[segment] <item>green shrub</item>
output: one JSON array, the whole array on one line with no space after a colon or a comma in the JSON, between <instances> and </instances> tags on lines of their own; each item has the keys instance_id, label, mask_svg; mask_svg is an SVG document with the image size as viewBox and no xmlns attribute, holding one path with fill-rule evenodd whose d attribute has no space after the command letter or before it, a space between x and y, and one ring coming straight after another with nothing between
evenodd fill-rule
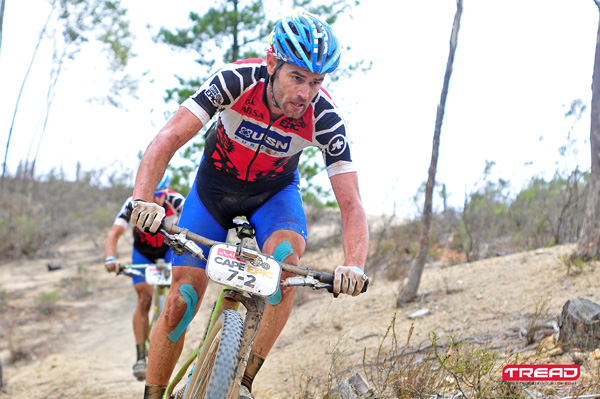
<instances>
[{"instance_id":1,"label":"green shrub","mask_svg":"<svg viewBox=\"0 0 600 399\"><path fill-rule=\"evenodd\" d=\"M56 312L57 308L57 303L60 296L58 290L53 290L53 291L41 293L38 297L35 298L35 303L37 312L42 315L50 315Z\"/></svg>"}]
</instances>

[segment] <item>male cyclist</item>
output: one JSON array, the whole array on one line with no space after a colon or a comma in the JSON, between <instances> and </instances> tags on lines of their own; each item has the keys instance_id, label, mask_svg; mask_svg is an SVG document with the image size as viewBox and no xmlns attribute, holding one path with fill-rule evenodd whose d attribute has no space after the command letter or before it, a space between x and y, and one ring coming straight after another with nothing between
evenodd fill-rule
<instances>
[{"instance_id":1,"label":"male cyclist","mask_svg":"<svg viewBox=\"0 0 600 399\"><path fill-rule=\"evenodd\" d=\"M144 276L133 276L133 283L137 296L137 306L133 316L133 327L136 346L137 359L133 367L133 375L139 380L145 380L147 368L145 342L148 338L149 322L148 317L153 295L153 287L147 283ZM164 259L167 263L171 261L172 251L165 243L163 235L152 235L134 226L133 235L134 240L132 255L132 264L147 264L154 263L158 259ZM162 208L166 219L172 223L177 223L184 203L184 198L180 193L167 189L170 182L170 176L166 173L156 187L153 197L153 203ZM133 199L129 197L125 202L116 218L107 236L105 247L105 267L108 272L118 272L118 263L116 259L117 242L125 230L129 222L128 206Z\"/></svg>"},{"instance_id":2,"label":"male cyclist","mask_svg":"<svg viewBox=\"0 0 600 399\"><path fill-rule=\"evenodd\" d=\"M326 74L334 71L339 64L340 54L338 42L330 27L314 15L297 9L294 14L279 21L271 34L266 59L246 59L227 65L206 80L195 94L185 101L149 145L142 158L134 189L131 220L140 229L156 232L163 217L163 209L152 202L153 189L174 153L216 115L217 119L205 136L205 151L178 225L215 240L223 242L235 216L246 216L255 227L257 241L262 251L289 264L298 265L306 245L306 221L299 189L298 162L303 148L317 145L322 151L328 174L341 211L345 262L335 269L334 292L357 296L367 279L363 272L368 248L368 227L359 192L357 173L351 159L346 125L330 96L322 87ZM202 300L208 281L204 271L205 263L189 255L173 256L173 280L164 311L152 333L144 398L161 399L183 346L185 328L193 318ZM287 321L292 310L294 288L282 288L281 301L273 300L267 305L243 380L240 398L251 398L252 382Z\"/></svg>"}]
</instances>

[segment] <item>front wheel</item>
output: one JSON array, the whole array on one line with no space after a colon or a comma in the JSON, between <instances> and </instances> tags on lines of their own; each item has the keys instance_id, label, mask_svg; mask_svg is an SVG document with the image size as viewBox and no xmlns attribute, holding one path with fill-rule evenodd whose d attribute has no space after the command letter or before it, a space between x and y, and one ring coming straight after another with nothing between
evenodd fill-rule
<instances>
[{"instance_id":1,"label":"front wheel","mask_svg":"<svg viewBox=\"0 0 600 399\"><path fill-rule=\"evenodd\" d=\"M243 330L243 321L241 315L233 310L225 310L221 314L210 331L198 355L197 361L185 391L184 399L226 399L230 385L234 377Z\"/></svg>"}]
</instances>

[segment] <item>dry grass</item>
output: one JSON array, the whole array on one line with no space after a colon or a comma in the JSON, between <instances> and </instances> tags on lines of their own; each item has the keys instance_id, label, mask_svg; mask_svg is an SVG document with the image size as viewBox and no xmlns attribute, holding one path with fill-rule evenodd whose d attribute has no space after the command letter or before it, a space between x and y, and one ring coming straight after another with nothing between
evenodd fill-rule
<instances>
[{"instance_id":1,"label":"dry grass","mask_svg":"<svg viewBox=\"0 0 600 399\"><path fill-rule=\"evenodd\" d=\"M365 349L363 353L362 374L370 388L367 394L332 391L333 386L340 386L341 381L356 373L356 369L342 369L340 360L343 356L337 347L332 350L329 376L301 375L295 399L321 398L334 399L350 399L369 398L386 399L390 398L409 399L454 399L458 398L487 399L509 399L554 398L568 399L600 397L593 392L600 392L600 376L598 368L588 364L580 379L574 384L526 384L502 381L502 370L505 365L514 364L532 364L545 362L540 358L536 361L530 357L522 357L518 354L506 357L487 343L472 339L462 339L452 336L443 339L432 332L426 345L415 347L410 344L412 328L405 339L401 340L396 330L395 315L380 342L375 352L370 352Z\"/></svg>"}]
</instances>

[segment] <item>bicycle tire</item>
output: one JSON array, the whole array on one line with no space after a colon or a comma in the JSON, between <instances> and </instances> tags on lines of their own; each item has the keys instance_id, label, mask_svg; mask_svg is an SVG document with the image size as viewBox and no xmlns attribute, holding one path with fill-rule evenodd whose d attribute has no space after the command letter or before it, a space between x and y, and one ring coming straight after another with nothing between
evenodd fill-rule
<instances>
[{"instance_id":1,"label":"bicycle tire","mask_svg":"<svg viewBox=\"0 0 600 399\"><path fill-rule=\"evenodd\" d=\"M208 335L199 353L197 362L187 384L184 399L226 399L232 380L234 379L243 330L243 321L241 315L233 310L225 310L221 314Z\"/></svg>"}]
</instances>

